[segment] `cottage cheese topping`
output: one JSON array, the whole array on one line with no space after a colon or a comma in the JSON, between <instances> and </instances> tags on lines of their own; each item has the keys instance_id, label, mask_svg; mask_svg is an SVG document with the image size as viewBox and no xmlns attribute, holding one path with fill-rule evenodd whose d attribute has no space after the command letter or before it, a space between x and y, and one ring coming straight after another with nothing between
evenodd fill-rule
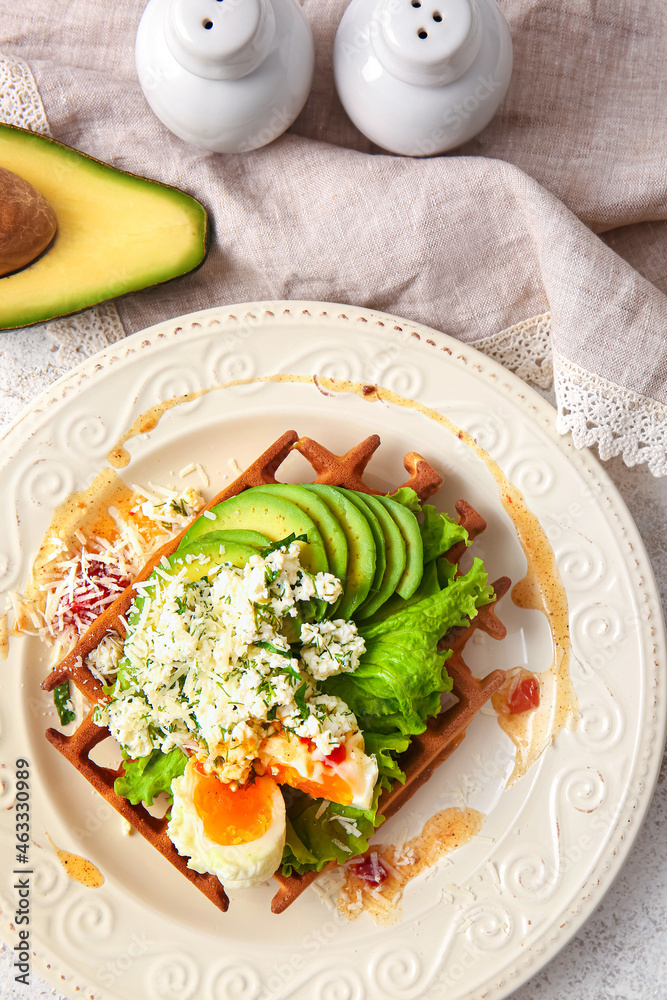
<instances>
[{"instance_id":1,"label":"cottage cheese topping","mask_svg":"<svg viewBox=\"0 0 667 1000\"><path fill-rule=\"evenodd\" d=\"M300 635L303 644L301 655L311 674L316 680L323 680L334 674L354 671L358 665L359 659L365 649L364 641L358 634L354 623L343 620L305 623L301 626Z\"/></svg>"},{"instance_id":2,"label":"cottage cheese topping","mask_svg":"<svg viewBox=\"0 0 667 1000\"><path fill-rule=\"evenodd\" d=\"M158 568L152 579L136 586L138 594L128 617L129 629L110 703L96 710L95 721L108 727L129 756L136 758L159 748L166 753L175 746L195 756L224 781L246 781L263 739L280 731L312 740L318 751L325 755L348 734L358 731L356 719L343 700L320 692L317 682L337 672L355 670L365 646L353 623L343 621L321 622L301 626L301 642L291 646L283 631L286 624L300 612L297 602L317 597L333 604L342 592L341 582L327 572L311 576L300 566L298 542L263 556L253 555L242 569L212 560L208 575L194 582L186 579L186 565L176 572Z\"/></svg>"},{"instance_id":3,"label":"cottage cheese topping","mask_svg":"<svg viewBox=\"0 0 667 1000\"><path fill-rule=\"evenodd\" d=\"M123 642L116 632L104 635L98 645L92 649L86 658L86 665L97 679L104 683L108 684L114 680L122 654Z\"/></svg>"}]
</instances>

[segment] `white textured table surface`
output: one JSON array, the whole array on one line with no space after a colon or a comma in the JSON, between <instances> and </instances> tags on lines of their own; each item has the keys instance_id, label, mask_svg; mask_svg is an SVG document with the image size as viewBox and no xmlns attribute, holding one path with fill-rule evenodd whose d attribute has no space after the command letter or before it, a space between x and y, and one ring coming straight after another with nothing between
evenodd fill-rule
<instances>
[{"instance_id":1,"label":"white textured table surface","mask_svg":"<svg viewBox=\"0 0 667 1000\"><path fill-rule=\"evenodd\" d=\"M645 823L627 863L596 912L569 944L539 973L513 994L512 1000L664 1000L667 996L667 767L664 759L661 774ZM643 467L628 470L619 458L604 465L623 497L639 528L656 575L663 608L667 607L667 544L665 540L667 517L667 480L654 479ZM29 351L16 334L0 334L0 420L12 418L21 406L3 374L18 366L35 392L63 372L46 335L33 329ZM0 997L4 1000L58 1000L61 994L33 974L30 987L16 986L10 949L0 951Z\"/></svg>"}]
</instances>

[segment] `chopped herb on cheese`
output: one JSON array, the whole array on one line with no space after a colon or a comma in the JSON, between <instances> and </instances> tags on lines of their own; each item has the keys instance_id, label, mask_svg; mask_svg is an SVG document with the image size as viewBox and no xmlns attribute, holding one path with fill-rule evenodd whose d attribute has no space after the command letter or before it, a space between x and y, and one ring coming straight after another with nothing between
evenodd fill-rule
<instances>
[{"instance_id":1,"label":"chopped herb on cheese","mask_svg":"<svg viewBox=\"0 0 667 1000\"><path fill-rule=\"evenodd\" d=\"M365 644L352 621L340 620L305 623L301 626L300 638L303 644L301 655L313 677L317 680L322 680L334 674L354 671L359 663L359 659L365 650Z\"/></svg>"}]
</instances>

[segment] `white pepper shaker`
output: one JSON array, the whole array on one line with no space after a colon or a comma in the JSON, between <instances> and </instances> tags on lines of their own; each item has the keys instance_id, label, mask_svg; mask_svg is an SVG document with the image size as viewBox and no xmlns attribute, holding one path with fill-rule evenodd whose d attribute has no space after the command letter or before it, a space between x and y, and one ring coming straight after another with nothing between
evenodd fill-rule
<instances>
[{"instance_id":1,"label":"white pepper shaker","mask_svg":"<svg viewBox=\"0 0 667 1000\"><path fill-rule=\"evenodd\" d=\"M340 99L350 119L373 142L391 152L408 156L427 156L451 150L476 136L492 119L507 92L512 68L512 43L507 23L495 0L352 0L341 19L334 45L334 77Z\"/></svg>"},{"instance_id":2,"label":"white pepper shaker","mask_svg":"<svg viewBox=\"0 0 667 1000\"><path fill-rule=\"evenodd\" d=\"M245 152L264 146L285 131L299 114L310 91L314 62L314 48L311 28L297 0L150 0L140 21L136 39L136 67L144 95L156 115L174 134L194 145L218 152Z\"/></svg>"}]
</instances>

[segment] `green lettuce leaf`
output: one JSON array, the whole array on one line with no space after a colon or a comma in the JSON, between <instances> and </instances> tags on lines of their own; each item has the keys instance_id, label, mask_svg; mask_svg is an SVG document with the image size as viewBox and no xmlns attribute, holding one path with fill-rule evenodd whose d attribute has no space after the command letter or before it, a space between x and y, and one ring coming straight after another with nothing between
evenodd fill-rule
<instances>
[{"instance_id":1,"label":"green lettuce leaf","mask_svg":"<svg viewBox=\"0 0 667 1000\"><path fill-rule=\"evenodd\" d=\"M409 747L410 737L397 734L390 734L371 732L364 732L365 752L370 755L375 755L377 761L380 778L388 778L391 783L397 780L403 784L406 776L399 766L394 755L403 753Z\"/></svg>"},{"instance_id":2,"label":"green lettuce leaf","mask_svg":"<svg viewBox=\"0 0 667 1000\"><path fill-rule=\"evenodd\" d=\"M125 759L123 763L125 774L118 777L114 784L114 792L127 799L134 805L143 802L152 806L154 797L165 791L171 803L171 780L182 774L187 762L187 756L176 747L166 754L157 748L147 755L136 760Z\"/></svg>"},{"instance_id":3,"label":"green lettuce leaf","mask_svg":"<svg viewBox=\"0 0 667 1000\"><path fill-rule=\"evenodd\" d=\"M382 791L391 784L387 778L381 778L376 785L370 810L363 810L330 802L323 809L324 799L310 800L305 808L289 816L286 841L282 859L283 874L288 876L295 872L301 874L306 871L321 871L328 862L334 860L342 865L351 858L368 850L369 846L368 840L384 818L377 811L379 797ZM348 824L340 824L338 817L348 820ZM354 833L350 823L355 823L358 834Z\"/></svg>"},{"instance_id":4,"label":"green lettuce leaf","mask_svg":"<svg viewBox=\"0 0 667 1000\"><path fill-rule=\"evenodd\" d=\"M455 577L458 570L458 564L449 562L448 558L437 558L434 562L436 569L439 586L443 589L450 584ZM478 607L486 602L482 601L478 603Z\"/></svg>"},{"instance_id":5,"label":"green lettuce leaf","mask_svg":"<svg viewBox=\"0 0 667 1000\"><path fill-rule=\"evenodd\" d=\"M393 493L388 495L388 498L402 504L415 514L419 514L422 508L419 498L414 490L409 487L401 487Z\"/></svg>"},{"instance_id":6,"label":"green lettuce leaf","mask_svg":"<svg viewBox=\"0 0 667 1000\"><path fill-rule=\"evenodd\" d=\"M290 875L294 869L300 873L317 869L318 858L310 852L296 832L288 814L286 820L286 836L282 859L284 873ZM285 865L289 866L289 871L285 871Z\"/></svg>"},{"instance_id":7,"label":"green lettuce leaf","mask_svg":"<svg viewBox=\"0 0 667 1000\"><path fill-rule=\"evenodd\" d=\"M434 506L425 504L422 509L423 519L420 525L423 547L423 560L425 564L446 552L455 544L460 541L464 541L469 545L469 538L466 529L451 518L446 514L438 512Z\"/></svg>"},{"instance_id":8,"label":"green lettuce leaf","mask_svg":"<svg viewBox=\"0 0 667 1000\"><path fill-rule=\"evenodd\" d=\"M444 666L449 651L438 652L436 643L453 627L466 624L477 612L477 606L487 602L493 597L481 559L475 559L469 572L452 580L447 587L413 604L406 602L403 609L381 621L360 625L358 631L365 641L366 649L355 672L331 677L323 684L327 691L343 699L357 716L363 730L408 735L423 732L427 718L440 710L440 694L451 689L451 681Z\"/></svg>"}]
</instances>

